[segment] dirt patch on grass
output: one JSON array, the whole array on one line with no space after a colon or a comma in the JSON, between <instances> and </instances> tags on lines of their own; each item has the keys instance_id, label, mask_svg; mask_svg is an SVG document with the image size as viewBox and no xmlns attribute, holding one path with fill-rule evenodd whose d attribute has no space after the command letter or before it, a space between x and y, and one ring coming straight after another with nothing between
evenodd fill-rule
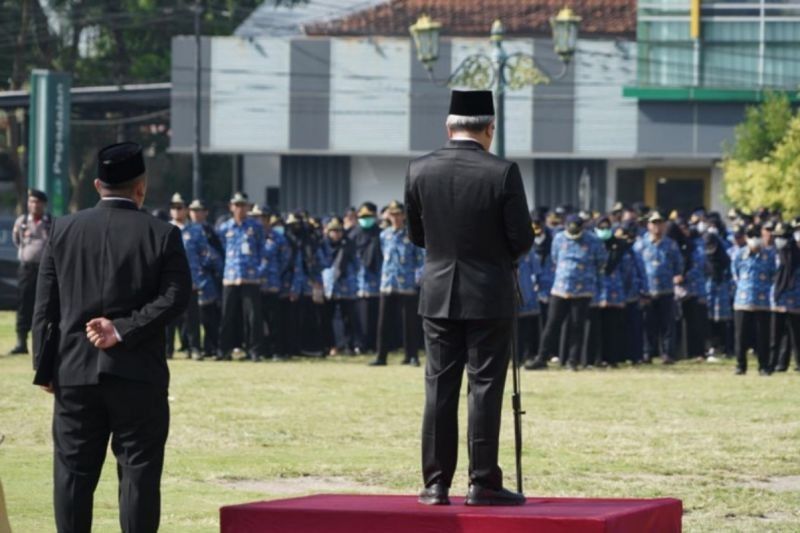
<instances>
[{"instance_id":1,"label":"dirt patch on grass","mask_svg":"<svg viewBox=\"0 0 800 533\"><path fill-rule=\"evenodd\" d=\"M234 479L230 478L218 479L218 483L226 487L244 491L262 493L272 495L278 494L283 495L296 495L320 492L336 492L341 493L388 492L387 488L360 483L350 479L341 477L328 477L304 476L293 478L275 478L262 480L254 479Z\"/></svg>"},{"instance_id":2,"label":"dirt patch on grass","mask_svg":"<svg viewBox=\"0 0 800 533\"><path fill-rule=\"evenodd\" d=\"M753 488L778 492L800 492L800 475L796 475L794 476L782 476L765 479L753 480L742 484L742 486L749 488Z\"/></svg>"}]
</instances>

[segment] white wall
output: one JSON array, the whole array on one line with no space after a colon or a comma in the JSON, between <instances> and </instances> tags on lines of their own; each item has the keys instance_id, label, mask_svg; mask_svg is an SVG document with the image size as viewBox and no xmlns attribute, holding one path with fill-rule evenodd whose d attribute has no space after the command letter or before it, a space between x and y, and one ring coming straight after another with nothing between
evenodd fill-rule
<instances>
[{"instance_id":1,"label":"white wall","mask_svg":"<svg viewBox=\"0 0 800 533\"><path fill-rule=\"evenodd\" d=\"M722 169L714 164L711 175L711 210L720 212L724 216L730 208L729 204L724 200L724 175Z\"/></svg>"},{"instance_id":2,"label":"white wall","mask_svg":"<svg viewBox=\"0 0 800 533\"><path fill-rule=\"evenodd\" d=\"M260 204L265 202L266 187L280 187L280 165L281 159L279 155L252 155L243 155L243 192L247 193L252 201Z\"/></svg>"},{"instance_id":3,"label":"white wall","mask_svg":"<svg viewBox=\"0 0 800 533\"><path fill-rule=\"evenodd\" d=\"M371 157L357 156L351 158L351 180L350 201L351 205L356 206L365 201L372 201L380 207L387 204L392 200L404 201L404 183L409 159L401 157Z\"/></svg>"}]
</instances>

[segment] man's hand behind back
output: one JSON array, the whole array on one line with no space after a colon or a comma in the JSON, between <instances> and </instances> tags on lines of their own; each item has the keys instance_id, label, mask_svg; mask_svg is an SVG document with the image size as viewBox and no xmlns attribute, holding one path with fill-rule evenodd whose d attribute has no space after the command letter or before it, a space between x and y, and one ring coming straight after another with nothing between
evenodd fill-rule
<instances>
[{"instance_id":1,"label":"man's hand behind back","mask_svg":"<svg viewBox=\"0 0 800 533\"><path fill-rule=\"evenodd\" d=\"M112 322L108 318L101 317L90 320L86 325L86 332L88 340L97 348L105 350L114 346L119 343L118 335Z\"/></svg>"}]
</instances>

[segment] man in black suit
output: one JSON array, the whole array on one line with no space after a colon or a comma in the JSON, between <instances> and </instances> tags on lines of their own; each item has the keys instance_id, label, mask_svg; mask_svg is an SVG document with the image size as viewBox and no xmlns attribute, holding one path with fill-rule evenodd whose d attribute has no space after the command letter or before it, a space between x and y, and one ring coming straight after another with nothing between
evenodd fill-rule
<instances>
[{"instance_id":1,"label":"man in black suit","mask_svg":"<svg viewBox=\"0 0 800 533\"><path fill-rule=\"evenodd\" d=\"M487 153L494 134L494 109L491 91L453 92L447 124L449 141L444 147L410 163L406 183L406 200L409 235L413 243L427 250L419 309L423 317L426 347L426 399L422 433L422 464L425 487L420 494L419 503L438 505L449 503L448 494L456 464L458 438L457 409L463 370L466 365L469 384L469 416L468 425L470 486L466 501L467 505L522 505L524 496L502 488L502 470L498 465L498 446L502 398L508 364L516 297L514 262L529 250L533 242L531 222L518 165Z\"/></svg>"},{"instance_id":2,"label":"man in black suit","mask_svg":"<svg viewBox=\"0 0 800 533\"><path fill-rule=\"evenodd\" d=\"M140 211L148 187L141 147L134 143L122 143L103 148L98 155L98 177L94 184L102 198L96 207L55 220L42 260L37 287L33 329L35 382L54 394L53 436L54 442L54 500L56 525L59 533L91 531L93 496L103 465L109 438L117 460L121 530L127 533L156 532L160 518L160 482L169 423L167 396L169 373L165 356L165 328L186 309L192 287L190 273L178 228Z\"/></svg>"}]
</instances>

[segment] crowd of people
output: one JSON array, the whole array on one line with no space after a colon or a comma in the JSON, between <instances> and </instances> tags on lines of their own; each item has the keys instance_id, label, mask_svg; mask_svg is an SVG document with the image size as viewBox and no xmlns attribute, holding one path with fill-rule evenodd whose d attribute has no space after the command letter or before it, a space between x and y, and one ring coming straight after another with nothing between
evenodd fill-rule
<instances>
[{"instance_id":1,"label":"crowd of people","mask_svg":"<svg viewBox=\"0 0 800 533\"><path fill-rule=\"evenodd\" d=\"M568 206L535 209L531 214L534 245L518 266L519 299L517 356L527 370L541 370L553 363L571 369L650 363L658 359L668 365L680 358L715 361L722 357L736 357L738 374L748 371L747 350L754 350L761 375L788 370L793 354L800 372L800 217L786 222L779 212L763 209L751 214L732 209L726 217L703 209L665 214L640 204L627 206L619 203L607 214L576 211ZM386 366L388 352L403 349L403 364L419 365L421 322L417 314L419 282L423 272L425 251L410 242L405 226L404 206L396 200L381 209L369 201L338 215L317 218L302 210L284 216L251 203L244 193L236 193L230 200L230 213L212 225L205 203L196 199L188 203L176 192L166 211L155 212L180 228L192 276L193 295L187 312L167 330L167 355L174 355L176 335L182 351L194 359L285 360L296 355L315 356L374 353L373 366ZM17 353L25 353L35 286L36 258L47 235L46 195L31 190L28 214L19 218L13 234L21 255Z\"/></svg>"}]
</instances>

